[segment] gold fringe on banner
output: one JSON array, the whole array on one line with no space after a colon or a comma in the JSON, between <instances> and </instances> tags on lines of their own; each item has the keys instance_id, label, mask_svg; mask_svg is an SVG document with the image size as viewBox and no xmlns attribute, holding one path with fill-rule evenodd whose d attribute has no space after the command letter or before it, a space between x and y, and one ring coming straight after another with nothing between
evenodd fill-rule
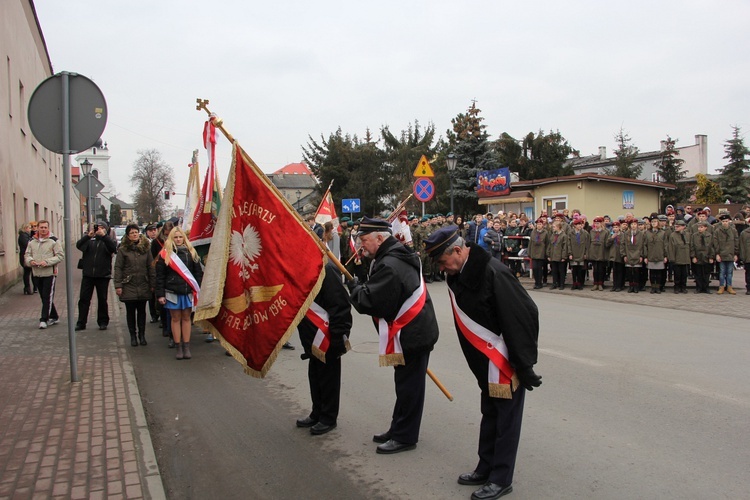
<instances>
[{"instance_id":1,"label":"gold fringe on banner","mask_svg":"<svg viewBox=\"0 0 750 500\"><path fill-rule=\"evenodd\" d=\"M393 354L379 355L379 366L383 367L386 366L390 366L405 365L404 354L394 353Z\"/></svg>"}]
</instances>

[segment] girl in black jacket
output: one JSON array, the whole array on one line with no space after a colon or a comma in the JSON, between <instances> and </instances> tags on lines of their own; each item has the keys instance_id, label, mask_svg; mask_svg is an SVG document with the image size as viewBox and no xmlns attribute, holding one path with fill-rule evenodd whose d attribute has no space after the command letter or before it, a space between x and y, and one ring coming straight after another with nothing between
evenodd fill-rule
<instances>
[{"instance_id":1,"label":"girl in black jacket","mask_svg":"<svg viewBox=\"0 0 750 500\"><path fill-rule=\"evenodd\" d=\"M155 294L159 303L165 308L170 310L172 335L177 348L176 359L191 359L190 345L191 323L191 312L196 303L197 295L203 274L200 258L183 231L180 227L174 227L170 233L158 258L156 265L156 283Z\"/></svg>"}]
</instances>

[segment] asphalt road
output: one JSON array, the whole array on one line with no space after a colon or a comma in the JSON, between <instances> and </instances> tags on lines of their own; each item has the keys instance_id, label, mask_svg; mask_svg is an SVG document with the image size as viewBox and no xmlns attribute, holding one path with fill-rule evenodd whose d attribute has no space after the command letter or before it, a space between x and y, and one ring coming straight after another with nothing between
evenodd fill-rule
<instances>
[{"instance_id":1,"label":"asphalt road","mask_svg":"<svg viewBox=\"0 0 750 500\"><path fill-rule=\"evenodd\" d=\"M512 497L517 499L562 498L746 498L750 489L747 471L750 460L750 348L747 319L722 315L716 308L701 313L701 299L683 296L697 303L694 311L609 301L606 293L588 297L532 292L541 312L540 357L537 372L544 376L542 386L527 395L524 423ZM192 361L176 361L154 325L149 326L149 347L129 348L163 477L169 498L436 498L468 498L475 487L457 485L457 475L474 469L479 419L479 390L459 350L444 283L429 284L440 325L440 338L429 365L456 398L452 403L429 381L420 441L416 450L391 456L376 455L371 436L387 429L394 400L391 368L378 368L376 334L368 319L356 314L352 340L354 349L343 358L342 406L337 429L324 436L313 436L293 423L309 412L306 363L300 360L299 339L296 351L283 351L265 380L248 377L217 343L206 344L202 334L194 334Z\"/></svg>"}]
</instances>

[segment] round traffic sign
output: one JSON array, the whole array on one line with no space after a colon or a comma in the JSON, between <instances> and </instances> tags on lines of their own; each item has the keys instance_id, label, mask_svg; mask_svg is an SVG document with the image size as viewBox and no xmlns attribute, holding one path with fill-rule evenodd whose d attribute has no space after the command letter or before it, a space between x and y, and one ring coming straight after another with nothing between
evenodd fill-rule
<instances>
[{"instance_id":1,"label":"round traffic sign","mask_svg":"<svg viewBox=\"0 0 750 500\"><path fill-rule=\"evenodd\" d=\"M32 133L41 144L49 150L60 154L81 152L90 148L99 140L107 122L107 106L103 94L96 84L85 76L73 73L62 72L48 78L37 87L31 97L28 108L28 120ZM69 151L63 151L63 98L68 98ZM67 96L63 96L63 80L67 80Z\"/></svg>"},{"instance_id":2,"label":"round traffic sign","mask_svg":"<svg viewBox=\"0 0 750 500\"><path fill-rule=\"evenodd\" d=\"M428 202L434 197L435 191L435 187L431 179L427 178L420 178L415 181L413 188L414 195L418 201L424 202Z\"/></svg>"}]
</instances>

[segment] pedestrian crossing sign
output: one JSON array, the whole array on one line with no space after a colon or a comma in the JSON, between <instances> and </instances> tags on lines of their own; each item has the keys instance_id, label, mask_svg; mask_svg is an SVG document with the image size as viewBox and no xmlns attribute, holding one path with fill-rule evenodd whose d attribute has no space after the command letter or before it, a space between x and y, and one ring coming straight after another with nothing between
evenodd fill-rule
<instances>
[{"instance_id":1,"label":"pedestrian crossing sign","mask_svg":"<svg viewBox=\"0 0 750 500\"><path fill-rule=\"evenodd\" d=\"M425 155L422 155L414 172L413 177L419 178L423 177L427 177L431 178L435 176L433 171Z\"/></svg>"}]
</instances>

